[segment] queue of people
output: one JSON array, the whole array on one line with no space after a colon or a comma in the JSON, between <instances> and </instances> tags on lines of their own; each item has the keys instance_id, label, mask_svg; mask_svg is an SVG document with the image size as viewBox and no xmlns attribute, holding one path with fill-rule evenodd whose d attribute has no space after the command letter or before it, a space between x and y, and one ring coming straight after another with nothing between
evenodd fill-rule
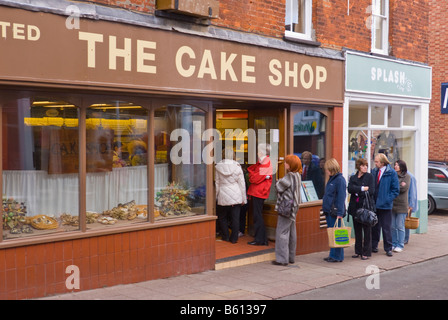
<instances>
[{"instance_id":1,"label":"queue of people","mask_svg":"<svg viewBox=\"0 0 448 320\"><path fill-rule=\"evenodd\" d=\"M375 226L366 225L353 218L353 225L355 236L355 253L352 258L368 259L378 250L381 234L383 238L383 248L387 256L393 256L393 252L401 252L409 239L409 234L405 227L405 220L408 210L415 212L417 204L415 178L408 172L406 163L402 160L395 161L393 169L386 155L380 153L374 158L375 168L368 173L368 162L364 159L357 159L356 164L356 173L350 177L347 184L342 174L339 163L333 158L325 161L323 167L328 178L322 196L322 209L326 217L327 226L332 227L341 223L346 214L355 217L356 211L364 206L366 197L373 203L378 222ZM272 182L272 166L269 158L270 146L262 143L258 148L258 162L247 169L249 183L245 182L245 176L241 167L234 159L233 150L224 151L223 160L216 165L216 187L219 225L223 239L235 243L241 233L240 212L246 211L248 200L252 202L254 226L254 240L247 243L251 245L267 245L268 241L264 224L262 210L264 202L269 196ZM293 207L292 214L287 217L278 214L275 244L275 260L271 263L284 266L294 262L297 243L296 220L301 200L300 186L304 177L303 160L292 154L285 157L286 175L277 181L274 186L277 193L276 211L282 201L290 201ZM328 257L323 259L328 262L342 262L344 258L344 248L331 248ZM228 235L229 223L230 216L232 234ZM346 206L347 191L350 196L348 208ZM306 165L310 170L310 165L308 161Z\"/></svg>"}]
</instances>

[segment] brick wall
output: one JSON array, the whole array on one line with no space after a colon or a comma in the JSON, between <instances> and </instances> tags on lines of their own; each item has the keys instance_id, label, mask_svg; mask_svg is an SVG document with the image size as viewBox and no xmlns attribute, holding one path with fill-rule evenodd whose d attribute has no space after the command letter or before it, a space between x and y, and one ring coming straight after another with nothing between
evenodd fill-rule
<instances>
[{"instance_id":1,"label":"brick wall","mask_svg":"<svg viewBox=\"0 0 448 320\"><path fill-rule=\"evenodd\" d=\"M372 0L352 0L349 5L347 0L313 0L313 25L316 41L321 42L323 47L333 48L339 50L345 47L361 51L370 52L371 46L371 32L369 22L370 21ZM399 58L427 63L428 57L426 48L428 44L428 0L402 1L390 0L390 29L389 42L391 55ZM218 19L214 19L210 22L216 26L233 30L263 35L270 37L283 38L284 34L285 6L285 0L219 0L220 13ZM98 0L89 2L118 7L130 10L153 14L156 6L156 0Z\"/></svg>"},{"instance_id":2,"label":"brick wall","mask_svg":"<svg viewBox=\"0 0 448 320\"><path fill-rule=\"evenodd\" d=\"M448 82L448 57L447 53L448 47L448 16L442 12L446 13L448 10L448 0L430 0L430 19L429 30L430 34L429 47L429 63L433 68L433 76L432 99L430 106L429 135L429 159L434 160L443 160L448 161L448 114L441 114L441 83Z\"/></svg>"},{"instance_id":3,"label":"brick wall","mask_svg":"<svg viewBox=\"0 0 448 320\"><path fill-rule=\"evenodd\" d=\"M215 25L235 30L249 32L273 37L282 38L284 34L285 6L285 0L266 0L262 1L256 0L220 0L220 10L219 19L213 22Z\"/></svg>"},{"instance_id":4,"label":"brick wall","mask_svg":"<svg viewBox=\"0 0 448 320\"><path fill-rule=\"evenodd\" d=\"M391 55L403 59L427 63L428 61L428 45L429 41L428 37L429 11L429 5L427 0L402 1L394 0L390 0L391 19L390 24L390 37Z\"/></svg>"}]
</instances>

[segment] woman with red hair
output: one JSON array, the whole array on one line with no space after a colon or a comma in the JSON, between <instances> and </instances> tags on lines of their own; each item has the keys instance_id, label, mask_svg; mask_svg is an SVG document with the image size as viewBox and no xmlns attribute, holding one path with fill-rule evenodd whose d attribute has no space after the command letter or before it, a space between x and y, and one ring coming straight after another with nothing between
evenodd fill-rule
<instances>
[{"instance_id":1,"label":"woman with red hair","mask_svg":"<svg viewBox=\"0 0 448 320\"><path fill-rule=\"evenodd\" d=\"M301 159L295 155L287 155L285 158L285 167L287 174L276 183L277 197L276 211L280 201L289 200L294 200L293 212L289 218L279 215L278 216L276 234L275 248L276 260L271 263L285 266L289 263L294 263L296 252L297 241L296 224L296 216L299 208L299 204L301 201L300 194L302 167Z\"/></svg>"}]
</instances>

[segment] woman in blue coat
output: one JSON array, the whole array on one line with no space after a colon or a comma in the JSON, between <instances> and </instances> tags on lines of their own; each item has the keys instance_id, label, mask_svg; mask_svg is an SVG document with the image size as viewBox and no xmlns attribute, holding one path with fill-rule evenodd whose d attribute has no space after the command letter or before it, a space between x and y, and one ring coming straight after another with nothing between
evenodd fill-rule
<instances>
[{"instance_id":1,"label":"woman in blue coat","mask_svg":"<svg viewBox=\"0 0 448 320\"><path fill-rule=\"evenodd\" d=\"M324 167L327 173L330 177L325 189L322 208L326 217L327 225L330 228L334 226L337 220L339 226L343 217L345 216L346 182L340 171L340 166L336 159L333 158L326 161ZM328 257L324 258L325 261L330 262L342 262L344 259L344 248L331 248Z\"/></svg>"}]
</instances>

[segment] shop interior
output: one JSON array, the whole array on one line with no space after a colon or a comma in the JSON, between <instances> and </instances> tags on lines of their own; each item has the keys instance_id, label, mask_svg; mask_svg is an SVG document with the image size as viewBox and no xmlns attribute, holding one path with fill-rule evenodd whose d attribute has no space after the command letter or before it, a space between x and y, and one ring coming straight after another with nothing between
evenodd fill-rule
<instances>
[{"instance_id":1,"label":"shop interior","mask_svg":"<svg viewBox=\"0 0 448 320\"><path fill-rule=\"evenodd\" d=\"M223 148L231 143L235 154L236 161L240 163L244 173L246 182L246 188L248 182L247 167L253 163L253 159L249 159L249 141L251 128L255 133L259 129L266 129L266 142L269 143L272 138L270 129L279 130L279 117L270 110L256 110L248 108L221 108L215 110L215 128L221 133L221 143ZM247 243L253 240L250 200L247 204L241 207L238 233L239 237L237 244L226 241L222 241L218 222L217 221L216 248L216 256L217 262L229 259L249 258L265 253L273 252L275 242L269 241L269 246L254 246ZM271 188L271 194L265 203L275 203L275 195L274 188ZM273 186L278 176L278 172L274 177ZM229 233L234 231L229 226ZM257 138L255 145L259 142Z\"/></svg>"}]
</instances>

